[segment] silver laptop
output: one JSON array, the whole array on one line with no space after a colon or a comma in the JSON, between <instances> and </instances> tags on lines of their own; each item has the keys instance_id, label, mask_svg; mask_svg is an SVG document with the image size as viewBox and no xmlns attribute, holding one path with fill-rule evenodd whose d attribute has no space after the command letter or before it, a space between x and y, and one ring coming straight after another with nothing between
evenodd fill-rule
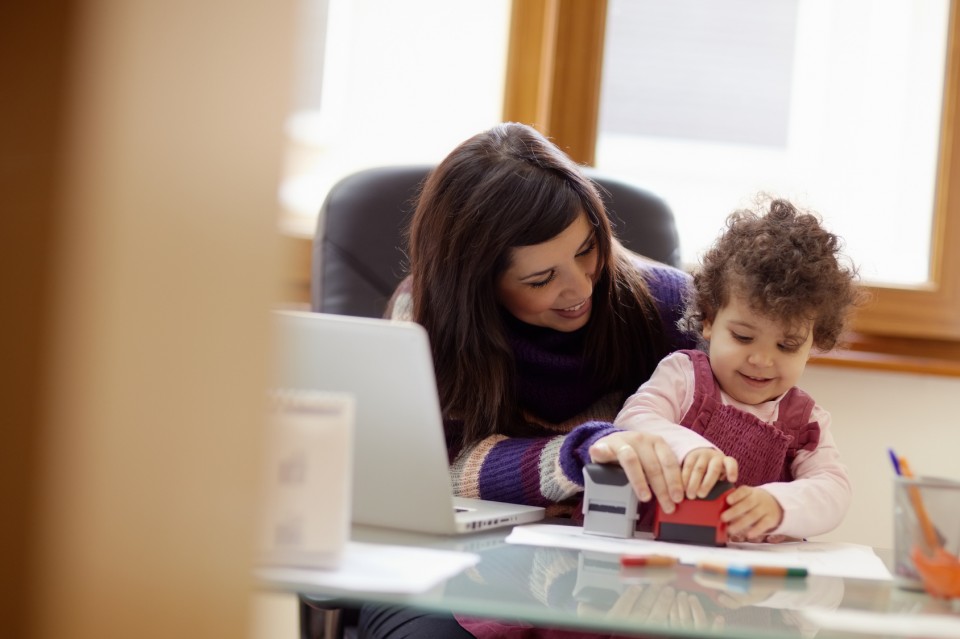
<instances>
[{"instance_id":1,"label":"silver laptop","mask_svg":"<svg viewBox=\"0 0 960 639\"><path fill-rule=\"evenodd\" d=\"M294 311L274 311L279 331L277 383L279 387L350 392L356 399L354 442L352 521L357 524L433 533L454 534L536 521L544 518L543 508L453 497L433 363L426 331L416 323Z\"/></svg>"}]
</instances>

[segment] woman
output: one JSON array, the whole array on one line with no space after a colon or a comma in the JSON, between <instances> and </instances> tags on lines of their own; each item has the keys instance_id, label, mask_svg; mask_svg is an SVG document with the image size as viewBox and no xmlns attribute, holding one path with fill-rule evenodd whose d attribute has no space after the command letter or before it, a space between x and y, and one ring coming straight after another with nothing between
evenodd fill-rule
<instances>
[{"instance_id":1,"label":"woman","mask_svg":"<svg viewBox=\"0 0 960 639\"><path fill-rule=\"evenodd\" d=\"M388 316L422 323L430 337L456 493L463 496L545 506L548 516L576 516L583 490L582 467L590 461L621 464L642 502L655 497L669 513L683 497L677 458L658 435L619 430L611 423L626 398L650 376L660 359L672 351L696 346L676 328L690 280L682 271L634 255L617 243L597 188L566 155L533 128L510 122L476 135L453 150L425 181L409 230L409 274L391 300ZM430 630L420 627L417 636L428 636Z\"/></svg>"}]
</instances>

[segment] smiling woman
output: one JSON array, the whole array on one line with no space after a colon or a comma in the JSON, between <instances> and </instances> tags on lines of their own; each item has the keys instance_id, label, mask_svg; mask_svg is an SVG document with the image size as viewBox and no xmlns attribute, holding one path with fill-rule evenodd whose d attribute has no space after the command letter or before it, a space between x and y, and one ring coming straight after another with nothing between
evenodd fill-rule
<instances>
[{"instance_id":1,"label":"smiling woman","mask_svg":"<svg viewBox=\"0 0 960 639\"><path fill-rule=\"evenodd\" d=\"M594 230L586 214L581 215L558 236L539 245L514 247L510 252L509 265L498 278L496 286L497 298L506 310L525 323L565 332L573 331L585 326L590 316L593 287L599 274Z\"/></svg>"},{"instance_id":2,"label":"smiling woman","mask_svg":"<svg viewBox=\"0 0 960 639\"><path fill-rule=\"evenodd\" d=\"M616 240L598 188L570 158L531 126L508 122L474 135L454 148L425 178L408 231L409 276L398 286L390 311L391 317L416 321L426 328L433 357L455 492L459 495L545 507L551 517L576 517L583 488L583 465L592 461L620 464L643 502L655 497L668 513L682 497L678 461L660 437L617 429L610 422L623 401L668 352L694 345L680 334L676 325L689 278L683 271L633 255ZM366 607L361 615L361 626L403 625L411 636L448 636L459 625L451 618Z\"/></svg>"}]
</instances>

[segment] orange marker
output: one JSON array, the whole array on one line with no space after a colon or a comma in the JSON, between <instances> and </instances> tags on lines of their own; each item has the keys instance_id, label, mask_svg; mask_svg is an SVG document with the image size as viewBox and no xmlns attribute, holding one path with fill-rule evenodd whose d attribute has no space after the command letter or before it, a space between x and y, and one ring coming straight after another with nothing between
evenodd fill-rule
<instances>
[{"instance_id":1,"label":"orange marker","mask_svg":"<svg viewBox=\"0 0 960 639\"><path fill-rule=\"evenodd\" d=\"M940 547L940 543L935 530L930 520L922 500L919 489L915 486L910 486L908 490L911 501L924 535L925 540L931 549L936 549ZM903 457L899 457L899 464L902 475L908 479L915 479L907 460Z\"/></svg>"}]
</instances>

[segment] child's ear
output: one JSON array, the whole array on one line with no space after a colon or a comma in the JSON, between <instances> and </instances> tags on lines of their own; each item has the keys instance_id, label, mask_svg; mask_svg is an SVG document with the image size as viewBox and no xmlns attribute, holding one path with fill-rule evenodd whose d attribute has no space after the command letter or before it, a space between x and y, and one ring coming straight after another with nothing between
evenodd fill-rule
<instances>
[{"instance_id":1,"label":"child's ear","mask_svg":"<svg viewBox=\"0 0 960 639\"><path fill-rule=\"evenodd\" d=\"M702 333L703 339L709 341L711 337L712 333L712 321L705 318L702 322Z\"/></svg>"}]
</instances>

